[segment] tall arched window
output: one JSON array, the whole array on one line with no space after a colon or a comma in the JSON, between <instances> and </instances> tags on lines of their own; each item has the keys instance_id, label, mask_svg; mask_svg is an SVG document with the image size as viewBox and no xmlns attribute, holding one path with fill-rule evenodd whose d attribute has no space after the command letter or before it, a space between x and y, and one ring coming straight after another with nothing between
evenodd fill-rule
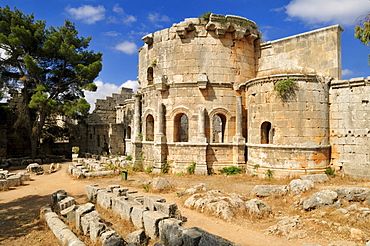
<instances>
[{"instance_id":1,"label":"tall arched window","mask_svg":"<svg viewBox=\"0 0 370 246\"><path fill-rule=\"evenodd\" d=\"M152 85L153 83L154 76L154 72L153 67L149 67L147 71L147 77L148 85Z\"/></svg>"},{"instance_id":2,"label":"tall arched window","mask_svg":"<svg viewBox=\"0 0 370 246\"><path fill-rule=\"evenodd\" d=\"M273 132L272 127L270 122L263 122L261 126L261 144L272 144L273 140Z\"/></svg>"},{"instance_id":3,"label":"tall arched window","mask_svg":"<svg viewBox=\"0 0 370 246\"><path fill-rule=\"evenodd\" d=\"M146 141L154 141L154 119L152 115L148 115L146 119Z\"/></svg>"},{"instance_id":4,"label":"tall arched window","mask_svg":"<svg viewBox=\"0 0 370 246\"><path fill-rule=\"evenodd\" d=\"M224 141L225 135L226 117L223 115L221 114L217 114L213 116L212 123L212 142L217 143L223 143Z\"/></svg>"},{"instance_id":5,"label":"tall arched window","mask_svg":"<svg viewBox=\"0 0 370 246\"><path fill-rule=\"evenodd\" d=\"M186 114L179 114L175 116L174 123L174 141L177 142L188 142L188 118Z\"/></svg>"}]
</instances>

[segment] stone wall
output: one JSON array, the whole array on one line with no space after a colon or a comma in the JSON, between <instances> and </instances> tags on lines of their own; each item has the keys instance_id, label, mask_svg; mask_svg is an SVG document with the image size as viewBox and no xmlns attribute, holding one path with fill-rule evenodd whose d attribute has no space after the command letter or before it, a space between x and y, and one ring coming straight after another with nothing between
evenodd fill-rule
<instances>
[{"instance_id":1,"label":"stone wall","mask_svg":"<svg viewBox=\"0 0 370 246\"><path fill-rule=\"evenodd\" d=\"M330 97L330 140L332 147L331 161L332 165L343 168L344 173L355 178L363 178L370 179L370 117L370 77L365 78L358 78L347 80L339 80L331 82Z\"/></svg>"},{"instance_id":2,"label":"stone wall","mask_svg":"<svg viewBox=\"0 0 370 246\"><path fill-rule=\"evenodd\" d=\"M343 29L338 25L327 27L285 38L264 43L261 44L261 52L258 64L258 70L257 77L268 75L291 72L302 73L316 73L324 75L322 76L332 77L336 79L341 79L341 52L340 35Z\"/></svg>"}]
</instances>

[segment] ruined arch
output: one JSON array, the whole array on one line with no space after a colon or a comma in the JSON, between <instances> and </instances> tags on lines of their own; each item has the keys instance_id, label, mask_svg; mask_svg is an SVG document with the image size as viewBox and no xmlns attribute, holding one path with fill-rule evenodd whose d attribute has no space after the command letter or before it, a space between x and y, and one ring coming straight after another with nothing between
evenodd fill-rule
<instances>
[{"instance_id":1,"label":"ruined arch","mask_svg":"<svg viewBox=\"0 0 370 246\"><path fill-rule=\"evenodd\" d=\"M232 118L232 117L231 113L227 110L223 108L215 108L209 113L210 125L211 129L210 134L211 134L210 138L211 142L216 143L222 143L227 142L227 141L229 137L229 123Z\"/></svg>"}]
</instances>

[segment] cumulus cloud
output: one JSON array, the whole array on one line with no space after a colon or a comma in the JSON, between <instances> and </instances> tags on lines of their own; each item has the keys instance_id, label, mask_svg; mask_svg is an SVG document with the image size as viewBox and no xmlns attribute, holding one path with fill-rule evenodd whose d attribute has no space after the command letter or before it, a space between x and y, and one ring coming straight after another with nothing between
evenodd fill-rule
<instances>
[{"instance_id":1,"label":"cumulus cloud","mask_svg":"<svg viewBox=\"0 0 370 246\"><path fill-rule=\"evenodd\" d=\"M113 12L120 14L124 14L124 12L123 8L119 7L119 4L115 4L113 8Z\"/></svg>"},{"instance_id":2,"label":"cumulus cloud","mask_svg":"<svg viewBox=\"0 0 370 246\"><path fill-rule=\"evenodd\" d=\"M93 24L97 22L97 21L104 20L105 18L105 10L104 6L100 5L96 7L94 7L90 5L84 5L78 8L71 8L69 5L66 9L67 12L73 19L80 20L87 24Z\"/></svg>"},{"instance_id":3,"label":"cumulus cloud","mask_svg":"<svg viewBox=\"0 0 370 246\"><path fill-rule=\"evenodd\" d=\"M285 6L286 13L292 18L296 18L300 19L309 24L319 24L323 23L332 24L351 25L355 25L356 20L359 16L363 15L369 11L369 1L367 0L300 0L292 0L289 4Z\"/></svg>"},{"instance_id":4,"label":"cumulus cloud","mask_svg":"<svg viewBox=\"0 0 370 246\"><path fill-rule=\"evenodd\" d=\"M127 25L131 25L130 24L137 21L136 17L135 17L131 15L128 15L123 18L123 23Z\"/></svg>"},{"instance_id":5,"label":"cumulus cloud","mask_svg":"<svg viewBox=\"0 0 370 246\"><path fill-rule=\"evenodd\" d=\"M136 44L132 42L126 41L123 42L115 46L115 49L121 51L126 54L132 54L136 53L138 49L137 48Z\"/></svg>"},{"instance_id":6,"label":"cumulus cloud","mask_svg":"<svg viewBox=\"0 0 370 246\"><path fill-rule=\"evenodd\" d=\"M147 18L150 19L148 20L154 23L159 22L169 22L170 20L170 18L169 17L165 15L160 15L159 13L155 13L153 14L149 14Z\"/></svg>"},{"instance_id":7,"label":"cumulus cloud","mask_svg":"<svg viewBox=\"0 0 370 246\"><path fill-rule=\"evenodd\" d=\"M96 99L104 99L108 96L110 96L114 93L120 93L120 89L121 87L132 88L136 93L138 86L138 82L133 80L128 80L125 82L120 86L108 83L104 83L102 80L98 80L94 82L97 86L97 91L95 92L85 91L85 98L89 103L91 107L90 108L90 112L92 112L93 111L95 107L95 103Z\"/></svg>"},{"instance_id":8,"label":"cumulus cloud","mask_svg":"<svg viewBox=\"0 0 370 246\"><path fill-rule=\"evenodd\" d=\"M116 31L110 31L103 33L104 35L112 37L116 37L122 35L122 34Z\"/></svg>"},{"instance_id":9,"label":"cumulus cloud","mask_svg":"<svg viewBox=\"0 0 370 246\"><path fill-rule=\"evenodd\" d=\"M342 76L345 76L353 74L353 71L349 69L343 69L342 72Z\"/></svg>"}]
</instances>

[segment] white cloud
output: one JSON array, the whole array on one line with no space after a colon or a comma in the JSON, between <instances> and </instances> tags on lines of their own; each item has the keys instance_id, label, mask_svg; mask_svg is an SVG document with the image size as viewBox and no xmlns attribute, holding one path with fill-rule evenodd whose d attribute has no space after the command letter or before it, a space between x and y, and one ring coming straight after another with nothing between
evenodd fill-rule
<instances>
[{"instance_id":1,"label":"white cloud","mask_svg":"<svg viewBox=\"0 0 370 246\"><path fill-rule=\"evenodd\" d=\"M110 31L103 33L103 34L107 36L116 37L122 35L122 34L116 31Z\"/></svg>"},{"instance_id":2,"label":"white cloud","mask_svg":"<svg viewBox=\"0 0 370 246\"><path fill-rule=\"evenodd\" d=\"M123 8L119 7L119 4L115 4L113 8L113 12L120 14L124 14L124 12Z\"/></svg>"},{"instance_id":3,"label":"white cloud","mask_svg":"<svg viewBox=\"0 0 370 246\"><path fill-rule=\"evenodd\" d=\"M326 23L331 24L352 25L356 25L356 19L360 16L366 14L370 9L370 5L369 0L292 0L289 4L285 6L286 12L291 18L298 18L309 24L315 24Z\"/></svg>"},{"instance_id":4,"label":"white cloud","mask_svg":"<svg viewBox=\"0 0 370 246\"><path fill-rule=\"evenodd\" d=\"M93 24L98 21L105 19L105 10L104 6L100 5L96 7L94 7L90 5L83 5L82 7L76 8L67 7L66 10L71 17L75 19L83 21L85 23L89 24Z\"/></svg>"},{"instance_id":5,"label":"white cloud","mask_svg":"<svg viewBox=\"0 0 370 246\"><path fill-rule=\"evenodd\" d=\"M127 15L127 16L123 18L123 23L127 25L131 25L130 24L137 21L136 17L135 17L131 15Z\"/></svg>"},{"instance_id":6,"label":"white cloud","mask_svg":"<svg viewBox=\"0 0 370 246\"><path fill-rule=\"evenodd\" d=\"M136 53L138 49L137 48L136 44L132 42L126 41L125 41L121 43L117 45L116 45L115 49L123 52L124 53L128 54L132 54Z\"/></svg>"},{"instance_id":7,"label":"white cloud","mask_svg":"<svg viewBox=\"0 0 370 246\"><path fill-rule=\"evenodd\" d=\"M350 75L353 74L353 71L349 69L343 69L342 72L342 76Z\"/></svg>"},{"instance_id":8,"label":"white cloud","mask_svg":"<svg viewBox=\"0 0 370 246\"><path fill-rule=\"evenodd\" d=\"M120 86L108 83L104 83L102 80L98 80L94 82L97 86L98 87L96 92L85 91L85 99L89 102L90 106L90 112L92 112L93 111L95 107L95 103L96 99L104 99L108 96L110 96L114 93L120 93L120 88L122 87L131 88L136 92L138 88L138 84L137 81L132 80L128 80L125 82Z\"/></svg>"},{"instance_id":9,"label":"white cloud","mask_svg":"<svg viewBox=\"0 0 370 246\"><path fill-rule=\"evenodd\" d=\"M164 15L161 16L159 13L154 13L156 14L149 14L147 18L152 22L154 23L159 22L169 22L170 20L170 18L168 16Z\"/></svg>"}]
</instances>

